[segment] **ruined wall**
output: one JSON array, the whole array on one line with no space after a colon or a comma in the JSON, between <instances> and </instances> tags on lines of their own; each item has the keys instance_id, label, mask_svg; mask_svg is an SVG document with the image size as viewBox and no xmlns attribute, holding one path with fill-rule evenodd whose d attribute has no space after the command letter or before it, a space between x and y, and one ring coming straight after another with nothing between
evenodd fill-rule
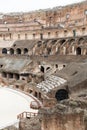
<instances>
[{"instance_id":1,"label":"ruined wall","mask_svg":"<svg viewBox=\"0 0 87 130\"><path fill-rule=\"evenodd\" d=\"M40 110L41 118L41 126L42 130L78 130L76 129L82 130L86 130L87 126L86 112L87 112L87 111L85 111L84 112L84 108L79 108L83 106L87 107L86 106L86 101L85 103L81 103L79 100L78 103L73 101L67 102L69 101L65 101L66 103L66 107L63 102L62 104L60 103L58 103L55 107L48 109L50 108L42 108L44 109ZM79 106L80 105L82 106Z\"/></svg>"},{"instance_id":2,"label":"ruined wall","mask_svg":"<svg viewBox=\"0 0 87 130\"><path fill-rule=\"evenodd\" d=\"M84 120L83 115L82 113L76 114L78 113L74 113L72 114L65 114L67 115L63 114L65 115L58 114L54 116L55 115L52 115L48 116L50 115L45 115L45 117L42 122L42 130L78 130L76 129L82 130L86 130L84 125L83 118Z\"/></svg>"},{"instance_id":3,"label":"ruined wall","mask_svg":"<svg viewBox=\"0 0 87 130\"><path fill-rule=\"evenodd\" d=\"M20 13L16 14L12 13L8 14L1 14L0 25L0 40L9 40L34 39L39 39L44 38L42 39L53 38L71 37L78 36L83 36L87 35L87 26L86 28L87 20L87 1L80 3L66 6L64 7L56 7L52 9L42 10L35 11L27 13Z\"/></svg>"}]
</instances>

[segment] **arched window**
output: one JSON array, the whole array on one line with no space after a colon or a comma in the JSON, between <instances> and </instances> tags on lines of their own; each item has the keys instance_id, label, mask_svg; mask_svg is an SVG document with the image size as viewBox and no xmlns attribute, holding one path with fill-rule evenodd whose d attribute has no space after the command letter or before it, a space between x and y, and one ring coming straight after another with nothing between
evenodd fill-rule
<instances>
[{"instance_id":1,"label":"arched window","mask_svg":"<svg viewBox=\"0 0 87 130\"><path fill-rule=\"evenodd\" d=\"M28 49L26 48L24 48L24 54L28 54Z\"/></svg>"},{"instance_id":2,"label":"arched window","mask_svg":"<svg viewBox=\"0 0 87 130\"><path fill-rule=\"evenodd\" d=\"M67 40L64 39L60 40L60 43L61 45Z\"/></svg>"},{"instance_id":3,"label":"arched window","mask_svg":"<svg viewBox=\"0 0 87 130\"><path fill-rule=\"evenodd\" d=\"M81 55L81 48L79 46L76 50L76 54L79 55Z\"/></svg>"},{"instance_id":4,"label":"arched window","mask_svg":"<svg viewBox=\"0 0 87 130\"><path fill-rule=\"evenodd\" d=\"M2 49L2 54L7 54L7 49L5 48Z\"/></svg>"},{"instance_id":5,"label":"arched window","mask_svg":"<svg viewBox=\"0 0 87 130\"><path fill-rule=\"evenodd\" d=\"M11 49L9 50L11 55L15 54L14 53L14 49L13 48L9 48Z\"/></svg>"},{"instance_id":6,"label":"arched window","mask_svg":"<svg viewBox=\"0 0 87 130\"><path fill-rule=\"evenodd\" d=\"M57 91L55 95L55 97L57 100L58 101L65 100L63 99L68 99L69 98L68 93L68 91L64 89L61 89Z\"/></svg>"},{"instance_id":7,"label":"arched window","mask_svg":"<svg viewBox=\"0 0 87 130\"><path fill-rule=\"evenodd\" d=\"M19 48L16 49L16 54L21 54L21 49Z\"/></svg>"}]
</instances>

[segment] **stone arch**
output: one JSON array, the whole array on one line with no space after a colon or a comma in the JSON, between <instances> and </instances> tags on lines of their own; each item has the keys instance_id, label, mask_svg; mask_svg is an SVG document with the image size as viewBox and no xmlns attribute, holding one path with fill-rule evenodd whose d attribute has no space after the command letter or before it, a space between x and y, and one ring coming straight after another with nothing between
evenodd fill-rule
<instances>
[{"instance_id":1,"label":"stone arch","mask_svg":"<svg viewBox=\"0 0 87 130\"><path fill-rule=\"evenodd\" d=\"M65 89L60 89L56 92L55 97L57 100L58 101L65 100L63 99L68 99L69 97L68 91Z\"/></svg>"},{"instance_id":2,"label":"stone arch","mask_svg":"<svg viewBox=\"0 0 87 130\"><path fill-rule=\"evenodd\" d=\"M79 44L83 43L84 39L82 36L80 39L79 37L78 44Z\"/></svg>"},{"instance_id":3,"label":"stone arch","mask_svg":"<svg viewBox=\"0 0 87 130\"><path fill-rule=\"evenodd\" d=\"M56 40L52 40L51 44L53 45L57 42L57 38Z\"/></svg>"},{"instance_id":4,"label":"stone arch","mask_svg":"<svg viewBox=\"0 0 87 130\"><path fill-rule=\"evenodd\" d=\"M35 90L34 96L37 97L38 97L38 94Z\"/></svg>"},{"instance_id":5,"label":"stone arch","mask_svg":"<svg viewBox=\"0 0 87 130\"><path fill-rule=\"evenodd\" d=\"M9 50L11 55L15 54L14 53L14 49L13 48L9 48L11 49Z\"/></svg>"},{"instance_id":6,"label":"stone arch","mask_svg":"<svg viewBox=\"0 0 87 130\"><path fill-rule=\"evenodd\" d=\"M75 42L75 39L70 39L69 41L70 45L72 42Z\"/></svg>"},{"instance_id":7,"label":"stone arch","mask_svg":"<svg viewBox=\"0 0 87 130\"><path fill-rule=\"evenodd\" d=\"M24 48L24 54L28 54L28 49L26 48Z\"/></svg>"},{"instance_id":8,"label":"stone arch","mask_svg":"<svg viewBox=\"0 0 87 130\"><path fill-rule=\"evenodd\" d=\"M21 54L21 49L19 48L16 49L16 54Z\"/></svg>"},{"instance_id":9,"label":"stone arch","mask_svg":"<svg viewBox=\"0 0 87 130\"><path fill-rule=\"evenodd\" d=\"M5 48L2 49L2 54L7 54L7 49Z\"/></svg>"},{"instance_id":10,"label":"stone arch","mask_svg":"<svg viewBox=\"0 0 87 130\"><path fill-rule=\"evenodd\" d=\"M76 48L76 53L77 55L81 55L81 48L79 47Z\"/></svg>"},{"instance_id":11,"label":"stone arch","mask_svg":"<svg viewBox=\"0 0 87 130\"><path fill-rule=\"evenodd\" d=\"M66 40L65 39L61 39L63 40L59 40L61 41L59 42L61 46Z\"/></svg>"}]
</instances>

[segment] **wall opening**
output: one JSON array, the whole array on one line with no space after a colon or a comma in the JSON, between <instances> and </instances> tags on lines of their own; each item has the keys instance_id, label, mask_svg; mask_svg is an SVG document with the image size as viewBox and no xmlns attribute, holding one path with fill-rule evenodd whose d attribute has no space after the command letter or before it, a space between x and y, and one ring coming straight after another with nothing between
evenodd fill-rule
<instances>
[{"instance_id":1,"label":"wall opening","mask_svg":"<svg viewBox=\"0 0 87 130\"><path fill-rule=\"evenodd\" d=\"M78 45L83 44L84 40L82 37L78 40Z\"/></svg>"},{"instance_id":2,"label":"wall opening","mask_svg":"<svg viewBox=\"0 0 87 130\"><path fill-rule=\"evenodd\" d=\"M39 91L39 98L41 98L41 93Z\"/></svg>"},{"instance_id":3,"label":"wall opening","mask_svg":"<svg viewBox=\"0 0 87 130\"><path fill-rule=\"evenodd\" d=\"M19 74L15 74L15 79L18 80L19 80L20 76L19 78Z\"/></svg>"},{"instance_id":4,"label":"wall opening","mask_svg":"<svg viewBox=\"0 0 87 130\"><path fill-rule=\"evenodd\" d=\"M55 67L58 68L58 64L55 64Z\"/></svg>"},{"instance_id":5,"label":"wall opening","mask_svg":"<svg viewBox=\"0 0 87 130\"><path fill-rule=\"evenodd\" d=\"M18 89L19 87L19 85L14 86Z\"/></svg>"},{"instance_id":6,"label":"wall opening","mask_svg":"<svg viewBox=\"0 0 87 130\"><path fill-rule=\"evenodd\" d=\"M28 49L26 48L24 48L24 54L28 54Z\"/></svg>"},{"instance_id":7,"label":"wall opening","mask_svg":"<svg viewBox=\"0 0 87 130\"><path fill-rule=\"evenodd\" d=\"M81 55L81 48L79 46L76 50L76 54L79 55Z\"/></svg>"},{"instance_id":8,"label":"wall opening","mask_svg":"<svg viewBox=\"0 0 87 130\"><path fill-rule=\"evenodd\" d=\"M32 93L34 91L30 89L29 92L30 93Z\"/></svg>"},{"instance_id":9,"label":"wall opening","mask_svg":"<svg viewBox=\"0 0 87 130\"><path fill-rule=\"evenodd\" d=\"M64 39L63 39L60 41L61 46L66 40Z\"/></svg>"},{"instance_id":10,"label":"wall opening","mask_svg":"<svg viewBox=\"0 0 87 130\"><path fill-rule=\"evenodd\" d=\"M16 49L16 54L21 54L21 49L19 48Z\"/></svg>"},{"instance_id":11,"label":"wall opening","mask_svg":"<svg viewBox=\"0 0 87 130\"><path fill-rule=\"evenodd\" d=\"M50 68L51 67L47 67L46 70L49 70Z\"/></svg>"},{"instance_id":12,"label":"wall opening","mask_svg":"<svg viewBox=\"0 0 87 130\"><path fill-rule=\"evenodd\" d=\"M37 97L38 95L36 91L35 92L34 96Z\"/></svg>"},{"instance_id":13,"label":"wall opening","mask_svg":"<svg viewBox=\"0 0 87 130\"><path fill-rule=\"evenodd\" d=\"M65 66L67 65L63 65L63 69Z\"/></svg>"},{"instance_id":14,"label":"wall opening","mask_svg":"<svg viewBox=\"0 0 87 130\"><path fill-rule=\"evenodd\" d=\"M14 53L14 49L12 48L10 48L10 54L13 55Z\"/></svg>"},{"instance_id":15,"label":"wall opening","mask_svg":"<svg viewBox=\"0 0 87 130\"><path fill-rule=\"evenodd\" d=\"M40 69L41 71L42 72L44 73L44 67L42 65Z\"/></svg>"},{"instance_id":16,"label":"wall opening","mask_svg":"<svg viewBox=\"0 0 87 130\"><path fill-rule=\"evenodd\" d=\"M9 73L8 76L8 78L13 78L13 74L11 73Z\"/></svg>"},{"instance_id":17,"label":"wall opening","mask_svg":"<svg viewBox=\"0 0 87 130\"><path fill-rule=\"evenodd\" d=\"M64 89L61 89L57 91L55 95L55 97L57 100L58 101L65 100L63 99L68 99L69 98L68 91Z\"/></svg>"},{"instance_id":18,"label":"wall opening","mask_svg":"<svg viewBox=\"0 0 87 130\"><path fill-rule=\"evenodd\" d=\"M5 48L2 49L2 54L7 54L7 49Z\"/></svg>"},{"instance_id":19,"label":"wall opening","mask_svg":"<svg viewBox=\"0 0 87 130\"><path fill-rule=\"evenodd\" d=\"M40 39L43 40L43 34L41 33L40 35Z\"/></svg>"}]
</instances>

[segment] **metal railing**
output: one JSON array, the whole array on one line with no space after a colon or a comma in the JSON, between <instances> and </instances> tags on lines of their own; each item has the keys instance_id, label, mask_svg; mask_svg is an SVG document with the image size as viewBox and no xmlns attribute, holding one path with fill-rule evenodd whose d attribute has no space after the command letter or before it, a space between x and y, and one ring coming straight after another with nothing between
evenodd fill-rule
<instances>
[{"instance_id":1,"label":"metal railing","mask_svg":"<svg viewBox=\"0 0 87 130\"><path fill-rule=\"evenodd\" d=\"M24 112L20 114L17 116L17 119L22 120L20 119L28 118L29 118L29 119L38 115L38 113L28 112Z\"/></svg>"}]
</instances>

